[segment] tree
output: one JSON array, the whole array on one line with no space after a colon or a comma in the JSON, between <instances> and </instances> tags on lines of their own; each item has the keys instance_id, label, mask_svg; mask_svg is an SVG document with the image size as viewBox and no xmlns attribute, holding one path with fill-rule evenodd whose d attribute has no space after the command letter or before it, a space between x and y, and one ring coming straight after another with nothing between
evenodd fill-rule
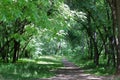
<instances>
[{"instance_id":1,"label":"tree","mask_svg":"<svg viewBox=\"0 0 120 80\"><path fill-rule=\"evenodd\" d=\"M117 73L120 74L120 14L119 16L120 12L120 6L119 8L120 4L119 5L120 1L118 0L107 0L111 8L112 12L113 22L113 26L114 32L117 31L119 32L115 34L118 36L115 38L119 40L117 42L116 40L116 44L117 58Z\"/></svg>"},{"instance_id":2,"label":"tree","mask_svg":"<svg viewBox=\"0 0 120 80\"><path fill-rule=\"evenodd\" d=\"M1 0L0 3L1 3L0 8L1 15L0 16L0 28L1 26L0 30L1 35L0 39L1 37L0 50L2 59L6 62L8 62L8 59L13 58L13 62L15 62L17 61L22 49L21 49L22 47L21 42L24 41L26 42L24 38L30 39L32 35L34 35L33 31L33 27L35 32L35 28L39 26L45 27L44 24L39 23L39 22L43 22L44 23L47 19L46 14L47 16L47 10L48 8L46 7L50 5L49 1L41 1L37 0L35 1L31 1L27 0L29 1L24 0L20 1L13 0L9 0L3 1L5 0ZM25 34L25 33L29 33L30 34ZM47 4L49 5L46 5Z\"/></svg>"}]
</instances>

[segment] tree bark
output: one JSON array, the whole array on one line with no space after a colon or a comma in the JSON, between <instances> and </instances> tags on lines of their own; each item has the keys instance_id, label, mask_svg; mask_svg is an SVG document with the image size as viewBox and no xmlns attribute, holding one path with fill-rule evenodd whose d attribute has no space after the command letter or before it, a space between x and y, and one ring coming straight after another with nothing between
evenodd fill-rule
<instances>
[{"instance_id":1,"label":"tree bark","mask_svg":"<svg viewBox=\"0 0 120 80\"><path fill-rule=\"evenodd\" d=\"M118 48L117 61L117 73L120 74L120 0L116 0L116 13L117 17L116 15L117 21L118 33Z\"/></svg>"},{"instance_id":2,"label":"tree bark","mask_svg":"<svg viewBox=\"0 0 120 80\"><path fill-rule=\"evenodd\" d=\"M14 48L13 61L11 62L15 63L18 59L19 52L20 42L15 40L14 41Z\"/></svg>"},{"instance_id":3,"label":"tree bark","mask_svg":"<svg viewBox=\"0 0 120 80\"><path fill-rule=\"evenodd\" d=\"M113 25L114 30L117 29L118 30L117 33L118 31L117 37L118 41L116 43L117 59L117 74L120 74L120 0L107 0L110 6L112 11L113 21L114 27ZM115 27L116 27L116 28L115 29Z\"/></svg>"}]
</instances>

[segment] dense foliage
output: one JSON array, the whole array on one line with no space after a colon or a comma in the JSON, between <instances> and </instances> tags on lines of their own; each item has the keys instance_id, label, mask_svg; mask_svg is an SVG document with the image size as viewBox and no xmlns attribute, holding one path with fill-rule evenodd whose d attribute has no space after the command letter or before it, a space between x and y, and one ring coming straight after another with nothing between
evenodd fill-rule
<instances>
[{"instance_id":1,"label":"dense foliage","mask_svg":"<svg viewBox=\"0 0 120 80\"><path fill-rule=\"evenodd\" d=\"M110 1L112 0L1 0L0 3L0 57L1 61L8 63L8 62L12 62L14 63L20 59L18 58L35 58L35 59L42 55L51 55L55 54L64 55L70 56L74 58L79 62L81 58L85 57L86 61L89 60L93 62L91 63L98 67L102 64L103 65L107 65L104 67L116 68L118 72L120 64L119 57L120 57L119 46L120 39L119 36L120 31L117 23L119 19L119 16L116 9L117 9L115 5ZM116 12L116 14L113 13ZM118 19L116 17L117 15Z\"/></svg>"}]
</instances>

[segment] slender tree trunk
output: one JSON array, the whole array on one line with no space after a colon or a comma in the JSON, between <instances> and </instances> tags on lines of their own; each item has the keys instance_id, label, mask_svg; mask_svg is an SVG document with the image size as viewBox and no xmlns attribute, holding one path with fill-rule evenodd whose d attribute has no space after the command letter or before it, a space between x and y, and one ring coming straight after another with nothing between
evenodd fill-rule
<instances>
[{"instance_id":1,"label":"slender tree trunk","mask_svg":"<svg viewBox=\"0 0 120 80\"><path fill-rule=\"evenodd\" d=\"M92 39L90 37L89 44L89 49L90 55L90 59L93 59L93 48Z\"/></svg>"},{"instance_id":2,"label":"slender tree trunk","mask_svg":"<svg viewBox=\"0 0 120 80\"><path fill-rule=\"evenodd\" d=\"M116 0L116 9L117 21L118 33L118 48L117 61L117 73L120 74L120 0Z\"/></svg>"},{"instance_id":3,"label":"slender tree trunk","mask_svg":"<svg viewBox=\"0 0 120 80\"><path fill-rule=\"evenodd\" d=\"M116 43L116 52L117 52L117 74L120 74L120 0L107 0L110 6L111 6L111 10L112 10L112 16L113 16L113 24L115 25L113 27L114 29L113 30L115 31L115 29L119 30L117 32L118 32L117 40L118 39ZM116 28L115 28L116 27Z\"/></svg>"},{"instance_id":4,"label":"slender tree trunk","mask_svg":"<svg viewBox=\"0 0 120 80\"><path fill-rule=\"evenodd\" d=\"M94 39L92 38L92 32L90 31L91 30L90 27L91 27L91 16L90 16L90 12L89 11L87 16L88 18L87 18L87 21L88 21L88 29L87 28L88 36L89 36L89 40L88 40L89 43L88 44L89 47L88 48L89 48L88 54L90 54L90 59L92 59L93 58L93 42L92 41ZM89 29L90 29L90 30Z\"/></svg>"},{"instance_id":5,"label":"slender tree trunk","mask_svg":"<svg viewBox=\"0 0 120 80\"><path fill-rule=\"evenodd\" d=\"M99 55L97 43L94 41L93 40L94 44L94 62L97 67L99 64Z\"/></svg>"},{"instance_id":6,"label":"slender tree trunk","mask_svg":"<svg viewBox=\"0 0 120 80\"><path fill-rule=\"evenodd\" d=\"M14 40L14 48L13 61L11 62L15 63L18 59L19 51L20 43L18 41Z\"/></svg>"}]
</instances>

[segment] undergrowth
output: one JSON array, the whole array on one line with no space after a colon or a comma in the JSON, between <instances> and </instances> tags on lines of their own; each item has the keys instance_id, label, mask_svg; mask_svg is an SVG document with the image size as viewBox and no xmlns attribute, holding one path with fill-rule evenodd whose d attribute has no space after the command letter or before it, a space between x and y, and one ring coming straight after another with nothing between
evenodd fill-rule
<instances>
[{"instance_id":1,"label":"undergrowth","mask_svg":"<svg viewBox=\"0 0 120 80\"><path fill-rule=\"evenodd\" d=\"M115 74L115 70L116 71L114 67L112 66L110 66L106 65L106 63L100 60L100 62L99 66L96 66L93 61L94 60L92 60L86 56L81 55L80 54L78 58L78 55L73 55L75 56L66 56L70 59L69 60L73 62L82 69L83 69L85 73L93 74L97 76L109 76Z\"/></svg>"},{"instance_id":2,"label":"undergrowth","mask_svg":"<svg viewBox=\"0 0 120 80\"><path fill-rule=\"evenodd\" d=\"M55 70L60 67L63 66L61 62L61 58L56 56L52 57L53 56L42 56L37 59L24 59L26 58L22 59L24 58L18 60L18 62L13 64L14 63L0 63L0 80L33 80L41 78L47 78L55 75L54 71L52 70Z\"/></svg>"}]
</instances>

